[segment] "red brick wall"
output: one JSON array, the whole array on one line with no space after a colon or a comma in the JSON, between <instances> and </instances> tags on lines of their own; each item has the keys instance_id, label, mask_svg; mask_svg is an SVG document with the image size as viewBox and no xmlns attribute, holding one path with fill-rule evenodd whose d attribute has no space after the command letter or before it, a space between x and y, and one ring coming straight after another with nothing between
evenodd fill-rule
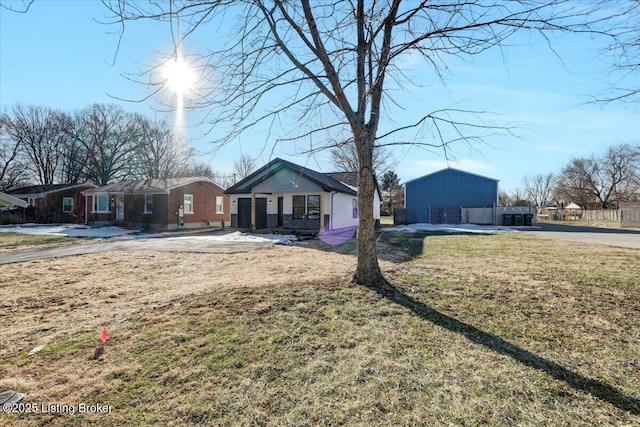
<instances>
[{"instance_id":1,"label":"red brick wall","mask_svg":"<svg viewBox=\"0 0 640 427\"><path fill-rule=\"evenodd\" d=\"M178 211L184 202L184 194L193 194L193 214L187 214L183 215L184 228L190 228L212 226L221 226L223 222L225 227L230 226L230 198L224 194L224 190L212 183L204 181L200 181L171 190L170 194L154 194L153 199L153 214L144 214L144 195L125 195L124 206L124 218L123 225L135 228L159 228L174 229L179 227ZM111 213L107 214L90 213L93 205L92 196L89 196L88 205L88 222L115 221L114 207L111 205ZM224 214L216 214L216 196L223 196Z\"/></svg>"},{"instance_id":2,"label":"red brick wall","mask_svg":"<svg viewBox=\"0 0 640 427\"><path fill-rule=\"evenodd\" d=\"M230 226L230 200L228 196L224 194L224 190L211 182L200 181L172 190L169 196L168 211L169 229L178 224L178 217L176 214L184 203L184 195L189 194L193 195L193 214L184 213L183 220L185 227L197 227L206 226L208 222L211 225L220 225L223 221L225 226ZM223 196L224 214L216 214L216 196Z\"/></svg>"},{"instance_id":3,"label":"red brick wall","mask_svg":"<svg viewBox=\"0 0 640 427\"><path fill-rule=\"evenodd\" d=\"M30 221L34 221L40 223L84 223L84 208L85 198L80 192L92 187L88 186L82 186L73 188L59 191L51 193L42 198L38 198L36 202L36 208L33 213L35 218L29 218ZM74 206L72 212L63 212L63 197L74 198Z\"/></svg>"}]
</instances>

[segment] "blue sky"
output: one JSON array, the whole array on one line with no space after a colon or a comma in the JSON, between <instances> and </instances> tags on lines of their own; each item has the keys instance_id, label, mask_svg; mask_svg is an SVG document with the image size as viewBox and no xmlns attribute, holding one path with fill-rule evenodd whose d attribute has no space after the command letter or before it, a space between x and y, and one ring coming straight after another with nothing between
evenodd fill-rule
<instances>
[{"instance_id":1,"label":"blue sky","mask_svg":"<svg viewBox=\"0 0 640 427\"><path fill-rule=\"evenodd\" d=\"M514 135L503 133L486 138L486 143L470 147L463 144L454 145L449 161L438 150L428 151L416 148L398 148L393 151L394 169L404 182L449 166L499 179L501 189L510 191L521 185L522 176L558 171L574 157L601 153L610 145L625 142L640 142L638 110L616 104L586 104L590 97L606 90L606 65L598 50L602 46L585 37L563 37L551 41L562 60L540 40L524 35L510 41L513 45L478 56L467 62L458 60L449 62L445 86L407 59L406 68L419 79L425 77L425 85L400 94L396 99L404 108L399 115L448 107L491 111L482 119L492 124L512 126ZM107 12L99 1L37 1L27 14L14 14L0 8L0 103L4 109L18 103L44 105L71 112L95 102L122 104L126 110L141 112L150 116L159 114L155 100L139 103L120 102L109 96L139 100L149 93L145 87L127 80L122 74L138 72L144 64L153 64L157 49L168 51L171 39L167 26L156 23L139 23L128 28L115 64L111 65L116 49L117 37L110 33L115 29L98 23ZM312 159L296 156L292 147L276 146L274 151L262 132L249 134L236 143L214 152L196 126L187 132L202 161L210 162L215 170L229 174L240 150L253 154L261 153L257 160L260 165L276 155L319 170L332 171L328 152L318 154ZM197 53L203 40L194 40L183 47Z\"/></svg>"}]
</instances>

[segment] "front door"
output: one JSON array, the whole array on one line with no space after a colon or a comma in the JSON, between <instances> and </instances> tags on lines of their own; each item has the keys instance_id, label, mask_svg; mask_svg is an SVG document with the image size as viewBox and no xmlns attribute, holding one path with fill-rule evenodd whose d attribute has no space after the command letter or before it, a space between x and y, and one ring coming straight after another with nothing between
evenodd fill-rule
<instances>
[{"instance_id":1,"label":"front door","mask_svg":"<svg viewBox=\"0 0 640 427\"><path fill-rule=\"evenodd\" d=\"M249 229L251 228L251 198L238 198L238 228Z\"/></svg>"},{"instance_id":2,"label":"front door","mask_svg":"<svg viewBox=\"0 0 640 427\"><path fill-rule=\"evenodd\" d=\"M256 198L256 223L255 225L256 229L267 229L267 198Z\"/></svg>"},{"instance_id":3,"label":"front door","mask_svg":"<svg viewBox=\"0 0 640 427\"><path fill-rule=\"evenodd\" d=\"M124 196L116 196L116 221L120 221L124 220Z\"/></svg>"},{"instance_id":4,"label":"front door","mask_svg":"<svg viewBox=\"0 0 640 427\"><path fill-rule=\"evenodd\" d=\"M278 208L277 215L277 226L279 227L283 227L283 197L278 197L277 202L277 210Z\"/></svg>"}]
</instances>

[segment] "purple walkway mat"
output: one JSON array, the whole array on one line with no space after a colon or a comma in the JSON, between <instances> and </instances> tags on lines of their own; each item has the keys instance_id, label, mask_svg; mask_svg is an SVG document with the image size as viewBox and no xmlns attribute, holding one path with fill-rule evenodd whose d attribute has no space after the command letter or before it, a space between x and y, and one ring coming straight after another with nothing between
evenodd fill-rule
<instances>
[{"instance_id":1,"label":"purple walkway mat","mask_svg":"<svg viewBox=\"0 0 640 427\"><path fill-rule=\"evenodd\" d=\"M335 246L341 244L354 237L357 227L353 226L354 227L349 227L320 232L318 236L322 241L332 246Z\"/></svg>"}]
</instances>

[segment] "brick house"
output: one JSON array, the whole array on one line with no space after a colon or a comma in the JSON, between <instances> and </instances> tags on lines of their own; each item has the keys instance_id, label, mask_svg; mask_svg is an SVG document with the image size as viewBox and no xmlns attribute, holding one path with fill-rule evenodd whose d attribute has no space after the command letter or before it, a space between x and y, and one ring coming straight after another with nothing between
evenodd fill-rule
<instances>
[{"instance_id":1,"label":"brick house","mask_svg":"<svg viewBox=\"0 0 640 427\"><path fill-rule=\"evenodd\" d=\"M82 195L83 191L95 187L95 185L88 183L82 183L80 184L69 184L35 185L11 190L6 193L12 196L21 199L27 203L27 207L23 210L23 220L27 222L46 223L83 223L85 207L84 205L85 199Z\"/></svg>"},{"instance_id":2,"label":"brick house","mask_svg":"<svg viewBox=\"0 0 640 427\"><path fill-rule=\"evenodd\" d=\"M90 189L82 193L86 199L85 223L96 225L121 225L125 227L174 230L180 228L223 227L230 224L229 197L224 194L224 189L207 177L176 178L124 181Z\"/></svg>"}]
</instances>

